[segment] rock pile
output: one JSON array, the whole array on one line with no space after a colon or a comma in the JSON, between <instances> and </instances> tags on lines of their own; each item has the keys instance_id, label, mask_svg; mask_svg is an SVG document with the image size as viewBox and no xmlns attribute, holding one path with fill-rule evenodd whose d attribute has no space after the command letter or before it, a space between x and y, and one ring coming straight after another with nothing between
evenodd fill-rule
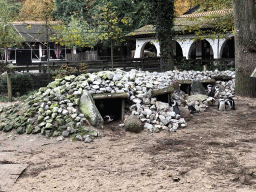
<instances>
[{"instance_id":1,"label":"rock pile","mask_svg":"<svg viewBox=\"0 0 256 192\"><path fill-rule=\"evenodd\" d=\"M40 88L35 94L27 99L24 104L16 104L13 106L4 107L0 108L0 130L7 131L14 129L19 133L41 133L47 136L68 136L73 133L81 140L88 140L86 135L90 132L94 136L98 136L100 132L90 127L91 123L89 118L80 107L82 95L86 93L90 94L113 93L127 93L130 100L134 103L130 107L131 113L139 118L144 125L145 128L151 131L157 132L163 129L174 131L179 127L186 127L187 123L181 115L175 113L168 103L161 102L151 97L152 90L161 89L168 87L175 81L180 80L205 80L210 79L214 76L229 76L234 78L235 73L231 71L226 71L222 72L218 71L211 72L211 71L202 72L196 71L169 71L161 73L133 70L127 72L120 70L116 70L115 72L103 71L96 73L90 73L77 76L68 76L62 79L57 79L49 84L47 87ZM234 79L226 82L222 81L218 82L221 86L221 94L226 95L234 95ZM80 137L78 133L83 133L84 137ZM177 100L181 100L180 95Z\"/></svg>"}]
</instances>

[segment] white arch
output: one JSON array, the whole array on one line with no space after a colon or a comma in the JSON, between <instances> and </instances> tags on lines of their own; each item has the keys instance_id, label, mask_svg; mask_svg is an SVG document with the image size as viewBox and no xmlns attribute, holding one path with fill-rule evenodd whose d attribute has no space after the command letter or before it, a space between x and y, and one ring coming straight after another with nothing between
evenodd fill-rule
<instances>
[{"instance_id":1,"label":"white arch","mask_svg":"<svg viewBox=\"0 0 256 192\"><path fill-rule=\"evenodd\" d=\"M150 42L153 43L156 48L157 52L157 55L159 58L160 54L160 46L158 41L156 40L158 39L153 38L149 39L151 38L147 38L143 39L136 39L136 48L134 58L141 58L142 52L143 50L144 52L144 48L146 44Z\"/></svg>"},{"instance_id":2,"label":"white arch","mask_svg":"<svg viewBox=\"0 0 256 192\"><path fill-rule=\"evenodd\" d=\"M137 38L136 41L136 46L134 58L140 58L142 54L141 53L144 47L148 42L152 42L155 46L157 51L157 55L159 58L160 54L160 46L158 40L155 38ZM181 47L183 55L183 57L186 57L186 59L189 59L189 52L191 47L194 42L193 39L196 36L190 35L183 35L179 37L174 39L174 40L178 42ZM211 47L213 54L214 59L220 58L221 52L225 43L227 39L227 38L234 37L234 35L230 34L232 35L228 35L226 38L220 39L206 39L204 40L208 41Z\"/></svg>"},{"instance_id":3,"label":"white arch","mask_svg":"<svg viewBox=\"0 0 256 192\"><path fill-rule=\"evenodd\" d=\"M186 57L186 59L189 59L189 52L190 48L193 43L193 39L192 41L189 37L189 39L183 39L185 40L179 39L176 40L180 45L182 49L183 57Z\"/></svg>"}]
</instances>

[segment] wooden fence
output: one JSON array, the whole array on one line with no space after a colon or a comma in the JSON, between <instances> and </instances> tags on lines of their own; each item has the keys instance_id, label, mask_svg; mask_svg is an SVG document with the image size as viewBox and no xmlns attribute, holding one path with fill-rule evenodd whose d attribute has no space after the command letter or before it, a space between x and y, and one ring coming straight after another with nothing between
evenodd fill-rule
<instances>
[{"instance_id":1,"label":"wooden fence","mask_svg":"<svg viewBox=\"0 0 256 192\"><path fill-rule=\"evenodd\" d=\"M137 58L127 59L129 58L114 59L113 66L110 60L87 61L75 62L58 61L54 62L50 61L49 63L45 62L33 63L29 63L21 65L16 65L11 69L14 71L24 71L28 72L36 70L36 71L41 72L45 72L50 69L51 70L58 70L61 66L66 65L70 67L77 67L79 71L79 64L83 64L82 63L86 64L88 73L89 72L95 72L103 70L108 70L117 69L117 68L122 69L126 71L128 71L132 69L140 69L144 71L161 71L160 62L160 57L157 57L153 58ZM207 69L207 66L212 65L220 64L224 66L226 69L228 65L232 65L233 68L234 66L234 59L201 59L199 60L187 60L187 62L195 62L199 63L203 65L205 70Z\"/></svg>"}]
</instances>

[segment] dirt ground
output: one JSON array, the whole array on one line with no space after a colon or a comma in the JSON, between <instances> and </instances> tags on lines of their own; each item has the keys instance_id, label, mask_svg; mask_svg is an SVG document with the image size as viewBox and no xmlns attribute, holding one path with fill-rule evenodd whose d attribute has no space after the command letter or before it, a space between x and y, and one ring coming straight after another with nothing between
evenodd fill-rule
<instances>
[{"instance_id":1,"label":"dirt ground","mask_svg":"<svg viewBox=\"0 0 256 192\"><path fill-rule=\"evenodd\" d=\"M158 133L151 133L146 130L138 134L129 133L118 127L120 122L116 122L105 127L103 131L104 137L95 139L92 143L73 142L68 139L56 142L56 138L50 139L40 135L19 135L12 133L0 133L0 161L16 164L30 164L17 181L8 191L12 192L17 191L21 192L58 191L76 191L107 192L122 191L133 192L137 191L146 192L174 192L178 191L185 192L217 191L226 192L243 192L256 191L256 99L242 98L237 98L236 103L237 110L220 112L216 107L209 107L206 112L195 114L186 128L177 130L177 132L170 133L165 131Z\"/></svg>"}]
</instances>

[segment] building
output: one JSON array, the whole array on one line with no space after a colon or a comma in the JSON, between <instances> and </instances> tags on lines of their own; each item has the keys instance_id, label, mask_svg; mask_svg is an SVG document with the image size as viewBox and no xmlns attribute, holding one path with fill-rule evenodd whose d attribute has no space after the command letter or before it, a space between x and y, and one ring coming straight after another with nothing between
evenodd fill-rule
<instances>
[{"instance_id":1,"label":"building","mask_svg":"<svg viewBox=\"0 0 256 192\"><path fill-rule=\"evenodd\" d=\"M214 11L202 13L195 13L183 15L175 19L174 24L175 36L173 39L173 47L174 55L177 59L181 58L192 59L209 59L230 58L234 58L235 54L234 43L234 35L230 33L220 34L219 38L209 38L210 34L210 31L214 31L214 26L216 21L212 18L210 16L215 14L219 15L232 14L232 9L226 10ZM159 43L156 37L155 30L153 25L147 25L130 33L126 35L127 39L136 39L136 49L134 50L133 57L136 58L141 58L151 56L160 56L160 48ZM187 26L191 26L196 25L205 32L203 34L199 34L195 31L188 29Z\"/></svg>"},{"instance_id":2,"label":"building","mask_svg":"<svg viewBox=\"0 0 256 192\"><path fill-rule=\"evenodd\" d=\"M67 60L67 54L72 53L76 54L76 48L71 49L51 41L51 37L55 36L53 26L60 23L56 21L51 22L47 25L40 21L27 21L25 22L16 22L12 23L12 27L14 27L17 33L21 36L25 38L25 40L21 46L17 46L8 48L7 53L7 61L18 64L27 63L35 63L47 60L47 55L49 51L49 57L50 61L54 61ZM0 59L4 60L4 56Z\"/></svg>"}]
</instances>

